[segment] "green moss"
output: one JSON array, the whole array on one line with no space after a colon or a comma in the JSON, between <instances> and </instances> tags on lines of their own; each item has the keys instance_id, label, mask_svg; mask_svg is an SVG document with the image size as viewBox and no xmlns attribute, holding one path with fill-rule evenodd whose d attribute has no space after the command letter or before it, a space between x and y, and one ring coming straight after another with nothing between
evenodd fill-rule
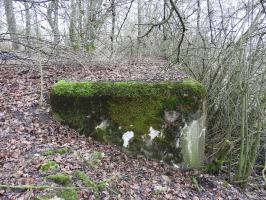
<instances>
[{"instance_id":1,"label":"green moss","mask_svg":"<svg viewBox=\"0 0 266 200\"><path fill-rule=\"evenodd\" d=\"M179 82L170 81L156 82L157 83L131 81L127 82L70 82L63 80L59 81L53 86L52 90L52 94L59 95L87 96L110 96L114 97L121 96L125 97L148 96L158 96L169 97L175 94L180 93L180 91L186 91L188 90L192 92L192 94L203 96L207 93L205 89L199 82L189 78L187 78Z\"/></svg>"},{"instance_id":2,"label":"green moss","mask_svg":"<svg viewBox=\"0 0 266 200\"><path fill-rule=\"evenodd\" d=\"M154 138L153 143L152 147L151 145L151 149L152 155L150 156L156 159L163 160L166 162L171 163L169 162L174 162L178 163L182 161L181 149L176 147L176 145L177 135L172 134L175 133L177 133L179 129L178 124L177 125L166 128L164 132L163 136Z\"/></svg>"},{"instance_id":3,"label":"green moss","mask_svg":"<svg viewBox=\"0 0 266 200\"><path fill-rule=\"evenodd\" d=\"M65 121L64 120L60 115L59 113L53 112L53 117L56 121L61 122Z\"/></svg>"},{"instance_id":4,"label":"green moss","mask_svg":"<svg viewBox=\"0 0 266 200\"><path fill-rule=\"evenodd\" d=\"M197 177L193 176L191 178L192 185L199 191L197 192L201 192L201 187L200 187L198 182Z\"/></svg>"},{"instance_id":5,"label":"green moss","mask_svg":"<svg viewBox=\"0 0 266 200\"><path fill-rule=\"evenodd\" d=\"M109 109L109 114L111 119L124 129L128 130L132 130L136 133L144 134L148 132L150 125L156 129L160 129L163 121L162 116L161 118L162 113L163 103L161 99L145 97L143 98L126 99L124 98L116 99L112 99L108 101Z\"/></svg>"},{"instance_id":6,"label":"green moss","mask_svg":"<svg viewBox=\"0 0 266 200\"><path fill-rule=\"evenodd\" d=\"M39 195L34 198L34 200L48 200L52 199L55 195L48 194L46 195Z\"/></svg>"},{"instance_id":7,"label":"green moss","mask_svg":"<svg viewBox=\"0 0 266 200\"><path fill-rule=\"evenodd\" d=\"M61 189L56 193L58 197L59 197L65 200L78 200L78 196L77 191L73 188L63 188L65 189Z\"/></svg>"},{"instance_id":8,"label":"green moss","mask_svg":"<svg viewBox=\"0 0 266 200\"><path fill-rule=\"evenodd\" d=\"M64 111L60 114L59 112L55 112L54 110L53 115L54 119L64 124L70 125L73 128L77 129L79 133L80 132L83 133L85 129L86 129L88 124L86 122L86 114L83 113L78 111L79 110L73 110L69 109Z\"/></svg>"},{"instance_id":9,"label":"green moss","mask_svg":"<svg viewBox=\"0 0 266 200\"><path fill-rule=\"evenodd\" d=\"M101 142L108 143L109 139L108 135L109 137L109 135L107 131L105 130L100 129L96 129L96 130L93 136L94 136L95 139Z\"/></svg>"},{"instance_id":10,"label":"green moss","mask_svg":"<svg viewBox=\"0 0 266 200\"><path fill-rule=\"evenodd\" d=\"M222 144L220 148L216 154L215 155L215 159L205 167L205 169L208 173L213 174L218 174L227 157L233 146L232 142L226 139Z\"/></svg>"},{"instance_id":11,"label":"green moss","mask_svg":"<svg viewBox=\"0 0 266 200\"><path fill-rule=\"evenodd\" d=\"M45 157L46 156L58 154L62 155L69 152L70 150L66 147L58 149L51 149L47 150L42 153Z\"/></svg>"},{"instance_id":12,"label":"green moss","mask_svg":"<svg viewBox=\"0 0 266 200\"><path fill-rule=\"evenodd\" d=\"M79 170L77 170L74 172L74 176L75 176L79 179L81 180L84 185L92 190L96 198L99 198L99 192L103 190L107 187L107 183L105 181L98 183L97 183L93 181L83 172Z\"/></svg>"},{"instance_id":13,"label":"green moss","mask_svg":"<svg viewBox=\"0 0 266 200\"><path fill-rule=\"evenodd\" d=\"M42 164L40 168L40 171L45 172L51 171L59 168L59 164L55 163L57 162L51 161L47 161L47 162Z\"/></svg>"},{"instance_id":14,"label":"green moss","mask_svg":"<svg viewBox=\"0 0 266 200\"><path fill-rule=\"evenodd\" d=\"M199 82L195 80L190 78L187 78L182 81L182 85L183 89L189 89L193 91L193 93L194 93L201 96L205 96L207 93L207 92L204 86Z\"/></svg>"},{"instance_id":15,"label":"green moss","mask_svg":"<svg viewBox=\"0 0 266 200\"><path fill-rule=\"evenodd\" d=\"M80 96L86 96L93 93L94 91L92 88L92 82L76 82L78 83L63 81L65 80L61 80L54 84L54 85L52 89L52 93L58 95L75 95L73 94Z\"/></svg>"},{"instance_id":16,"label":"green moss","mask_svg":"<svg viewBox=\"0 0 266 200\"><path fill-rule=\"evenodd\" d=\"M77 189L71 188L64 188L60 189L55 192L56 191L52 191L48 194L44 195L39 195L35 197L35 200L50 200L56 197L57 197L57 199L71 200L78 200L78 194L76 190Z\"/></svg>"},{"instance_id":17,"label":"green moss","mask_svg":"<svg viewBox=\"0 0 266 200\"><path fill-rule=\"evenodd\" d=\"M115 144L119 146L122 146L123 143L122 138L122 132L120 129L118 132L117 128L118 129L114 124L110 124L108 128L104 130L102 129L97 128L94 134L93 135L94 138L99 141L102 142L109 144Z\"/></svg>"},{"instance_id":18,"label":"green moss","mask_svg":"<svg viewBox=\"0 0 266 200\"><path fill-rule=\"evenodd\" d=\"M58 184L63 185L65 186L70 184L71 180L71 179L68 175L61 173L57 173L59 174L51 175L50 175L46 177L47 179L52 181Z\"/></svg>"}]
</instances>

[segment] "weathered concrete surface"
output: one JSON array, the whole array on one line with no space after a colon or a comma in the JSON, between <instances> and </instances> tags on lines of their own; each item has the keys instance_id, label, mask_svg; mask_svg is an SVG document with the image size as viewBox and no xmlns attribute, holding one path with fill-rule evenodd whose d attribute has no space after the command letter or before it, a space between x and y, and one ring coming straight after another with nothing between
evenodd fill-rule
<instances>
[{"instance_id":1,"label":"weathered concrete surface","mask_svg":"<svg viewBox=\"0 0 266 200\"><path fill-rule=\"evenodd\" d=\"M202 163L204 156L205 122L205 112L204 99L206 92L203 86L195 80L186 78L179 81L143 82L130 81L128 82L74 82L60 81L53 86L50 97L53 114L57 120L76 129L81 133L94 138L105 143L113 144L125 148L134 153L142 153L149 157L154 158L175 164L180 163L184 163L190 167L200 167Z\"/></svg>"}]
</instances>

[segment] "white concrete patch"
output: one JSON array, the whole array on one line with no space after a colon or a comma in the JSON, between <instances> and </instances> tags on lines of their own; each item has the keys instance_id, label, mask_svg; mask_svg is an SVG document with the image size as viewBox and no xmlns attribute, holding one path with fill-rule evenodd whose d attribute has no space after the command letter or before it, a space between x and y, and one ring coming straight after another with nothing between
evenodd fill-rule
<instances>
[{"instance_id":1,"label":"white concrete patch","mask_svg":"<svg viewBox=\"0 0 266 200\"><path fill-rule=\"evenodd\" d=\"M174 168L175 168L179 169L180 167L180 166L174 163L173 164Z\"/></svg>"},{"instance_id":2,"label":"white concrete patch","mask_svg":"<svg viewBox=\"0 0 266 200\"><path fill-rule=\"evenodd\" d=\"M181 130L181 136L183 141L182 148L183 155L186 162L187 163L191 165L191 167L198 167L201 163L204 157L204 150L205 130L206 132L205 123L205 115L204 115L199 118L200 119L194 120L190 123L189 124L185 123L185 125Z\"/></svg>"},{"instance_id":3,"label":"white concrete patch","mask_svg":"<svg viewBox=\"0 0 266 200\"><path fill-rule=\"evenodd\" d=\"M179 148L180 144L180 139L178 138L176 142L176 148Z\"/></svg>"},{"instance_id":4,"label":"white concrete patch","mask_svg":"<svg viewBox=\"0 0 266 200\"><path fill-rule=\"evenodd\" d=\"M191 124L189 127L186 122L185 125L182 130L181 133L182 136L183 134L187 143L186 150L187 148L187 154L189 161L189 163L193 162L191 160L193 155L192 154L192 140L194 140L193 135L193 130L195 122L195 119Z\"/></svg>"},{"instance_id":5,"label":"white concrete patch","mask_svg":"<svg viewBox=\"0 0 266 200\"><path fill-rule=\"evenodd\" d=\"M106 128L107 128L109 124L107 120L105 120L101 122L102 123L95 127L96 131L97 129L106 130Z\"/></svg>"},{"instance_id":6,"label":"white concrete patch","mask_svg":"<svg viewBox=\"0 0 266 200\"><path fill-rule=\"evenodd\" d=\"M64 200L64 199L56 196L55 197L48 199L51 200Z\"/></svg>"},{"instance_id":7,"label":"white concrete patch","mask_svg":"<svg viewBox=\"0 0 266 200\"><path fill-rule=\"evenodd\" d=\"M160 134L160 131L158 131L154 129L151 127L150 127L149 131L149 135L152 141L156 136L157 138Z\"/></svg>"},{"instance_id":8,"label":"white concrete patch","mask_svg":"<svg viewBox=\"0 0 266 200\"><path fill-rule=\"evenodd\" d=\"M127 132L123 134L122 138L124 142L123 145L125 147L127 147L129 143L129 140L133 138L134 136L134 132L132 131L127 131Z\"/></svg>"}]
</instances>

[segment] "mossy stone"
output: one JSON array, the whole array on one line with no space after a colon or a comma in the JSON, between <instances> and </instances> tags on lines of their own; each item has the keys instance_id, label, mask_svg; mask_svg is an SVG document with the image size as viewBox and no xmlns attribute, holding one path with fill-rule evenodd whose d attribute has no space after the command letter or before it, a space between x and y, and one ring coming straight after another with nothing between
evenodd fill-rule
<instances>
[{"instance_id":1,"label":"mossy stone","mask_svg":"<svg viewBox=\"0 0 266 200\"><path fill-rule=\"evenodd\" d=\"M90 81L84 82L73 82L62 80L56 83L52 88L50 97L53 114L58 121L78 130L82 134L92 137L102 142L119 146L123 146L134 152L139 152L152 157L169 162L181 162L183 158L180 148L177 144L181 136L181 130L184 125L200 118L203 113L203 103L206 92L205 88L198 82L190 78L186 78L179 81L143 82L139 81L117 82L106 81L100 82L94 82ZM127 138L127 133L133 133L133 138ZM166 119L166 115L170 115L170 119ZM155 135L153 136L155 130Z\"/></svg>"}]
</instances>

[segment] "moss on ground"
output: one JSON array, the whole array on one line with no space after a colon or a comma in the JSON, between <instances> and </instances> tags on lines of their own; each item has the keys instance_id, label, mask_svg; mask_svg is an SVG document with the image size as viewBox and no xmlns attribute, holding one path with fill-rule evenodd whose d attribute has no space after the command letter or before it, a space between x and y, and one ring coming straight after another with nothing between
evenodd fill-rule
<instances>
[{"instance_id":1,"label":"moss on ground","mask_svg":"<svg viewBox=\"0 0 266 200\"><path fill-rule=\"evenodd\" d=\"M54 161L48 161L44 163L43 163L40 168L40 171L45 172L46 172L58 169L59 168L59 164Z\"/></svg>"},{"instance_id":2,"label":"moss on ground","mask_svg":"<svg viewBox=\"0 0 266 200\"><path fill-rule=\"evenodd\" d=\"M220 148L216 153L214 156L215 156L215 158L212 162L207 165L206 165L205 169L207 172L208 173L216 175L220 172L221 168L223 165L228 155L232 148L232 142L226 139L222 144Z\"/></svg>"},{"instance_id":3,"label":"moss on ground","mask_svg":"<svg viewBox=\"0 0 266 200\"><path fill-rule=\"evenodd\" d=\"M35 200L49 200L56 199L73 200L78 200L79 198L78 199L78 194L76 190L77 189L71 188L63 188L56 191L56 192L54 191L48 194L44 195L37 195L39 196L35 197Z\"/></svg>"},{"instance_id":4,"label":"moss on ground","mask_svg":"<svg viewBox=\"0 0 266 200\"><path fill-rule=\"evenodd\" d=\"M74 172L74 176L78 177L77 178L81 180L84 185L92 190L94 194L95 198L99 199L99 193L104 190L107 186L107 183L105 181L98 183L97 183L93 181L83 172L79 170L77 170Z\"/></svg>"},{"instance_id":5,"label":"moss on ground","mask_svg":"<svg viewBox=\"0 0 266 200\"><path fill-rule=\"evenodd\" d=\"M67 175L62 173L57 173L59 174L51 175L47 176L46 179L50 180L56 183L63 186L65 186L60 189L49 191L49 193L44 195L41 195L37 196L36 200L46 200L56 198L54 197L60 198L66 200L78 200L78 194L76 188L70 188L74 186L73 185L71 182L71 178Z\"/></svg>"},{"instance_id":6,"label":"moss on ground","mask_svg":"<svg viewBox=\"0 0 266 200\"><path fill-rule=\"evenodd\" d=\"M57 173L59 174L51 175L47 176L46 179L50 180L58 184L65 186L70 184L71 183L71 179L68 175L61 173Z\"/></svg>"},{"instance_id":7,"label":"moss on ground","mask_svg":"<svg viewBox=\"0 0 266 200\"><path fill-rule=\"evenodd\" d=\"M57 196L57 197L61 198L65 200L78 200L78 194L76 190L77 189L71 188L66 188L58 190L56 194Z\"/></svg>"},{"instance_id":8,"label":"moss on ground","mask_svg":"<svg viewBox=\"0 0 266 200\"><path fill-rule=\"evenodd\" d=\"M67 153L71 150L69 148L65 147L64 148L54 149L49 149L43 152L42 154L45 156L53 155L58 154L62 155Z\"/></svg>"}]
</instances>

